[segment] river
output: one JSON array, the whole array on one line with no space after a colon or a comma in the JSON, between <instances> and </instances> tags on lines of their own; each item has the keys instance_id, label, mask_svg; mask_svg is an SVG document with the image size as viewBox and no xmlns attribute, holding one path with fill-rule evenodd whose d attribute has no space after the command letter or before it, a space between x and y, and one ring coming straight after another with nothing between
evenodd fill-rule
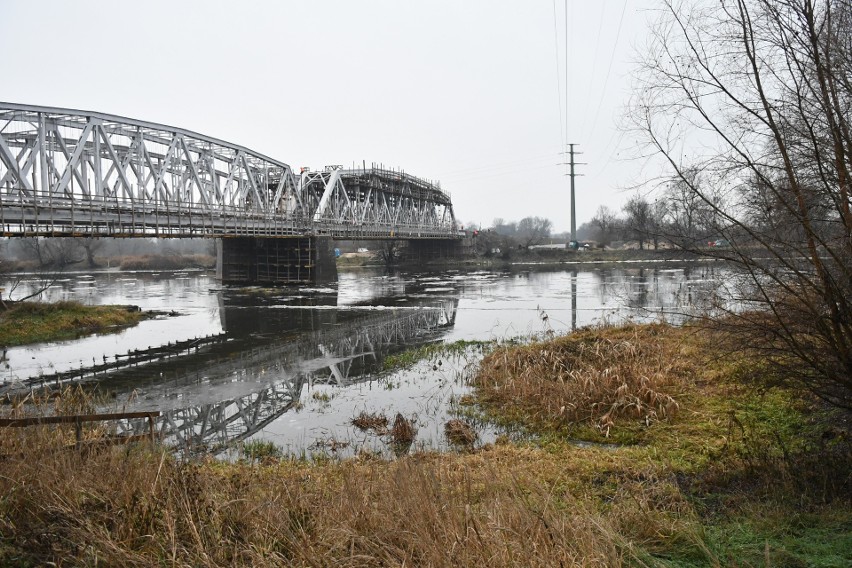
<instances>
[{"instance_id":1,"label":"river","mask_svg":"<svg viewBox=\"0 0 852 568\"><path fill-rule=\"evenodd\" d=\"M634 263L613 267L585 267L571 270L529 266L509 271L459 271L386 273L366 270L341 272L336 286L269 289L223 286L208 272L127 273L123 272L66 273L42 294L44 301L75 300L89 304L131 304L163 314L116 333L7 349L0 370L0 392L82 381L112 398L109 410L161 411L160 428L168 444L190 452L229 453L240 441L267 440L289 453L350 455L362 451L388 453L388 436L357 430L350 421L361 412L384 414L392 421L397 412L414 421L418 432L414 448L447 449L442 424L462 410L459 403L468 392L467 379L481 356L482 346L473 345L459 352L434 355L401 370L382 371L386 357L428 343L522 339L559 334L593 323L664 318L678 322L693 305L711 296L725 269L713 263L650 265ZM44 284L37 275L22 275L3 284L20 296ZM492 441L499 432L489 424L477 424L480 444ZM119 427L133 432L144 430L144 422L131 421Z\"/></svg>"}]
</instances>

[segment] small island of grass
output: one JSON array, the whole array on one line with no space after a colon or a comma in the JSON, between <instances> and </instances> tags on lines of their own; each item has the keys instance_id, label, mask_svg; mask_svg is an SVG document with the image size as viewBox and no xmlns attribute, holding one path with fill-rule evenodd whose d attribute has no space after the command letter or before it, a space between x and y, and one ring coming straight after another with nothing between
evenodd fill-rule
<instances>
[{"instance_id":1,"label":"small island of grass","mask_svg":"<svg viewBox=\"0 0 852 568\"><path fill-rule=\"evenodd\" d=\"M93 306L84 305L78 302L63 301L54 303L28 302L21 302L8 305L8 309L0 312L0 345L11 346L74 338L84 335L115 330L134 325L146 317L145 313L134 306L115 305Z\"/></svg>"}]
</instances>

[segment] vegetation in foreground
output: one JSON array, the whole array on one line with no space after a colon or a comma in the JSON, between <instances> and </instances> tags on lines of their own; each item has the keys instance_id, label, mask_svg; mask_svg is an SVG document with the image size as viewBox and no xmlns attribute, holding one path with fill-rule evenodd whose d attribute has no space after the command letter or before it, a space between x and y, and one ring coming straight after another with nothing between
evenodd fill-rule
<instances>
[{"instance_id":1,"label":"vegetation in foreground","mask_svg":"<svg viewBox=\"0 0 852 568\"><path fill-rule=\"evenodd\" d=\"M54 303L22 302L11 304L6 310L0 311L0 345L11 346L73 338L89 334L116 330L136 324L147 316L135 306L112 305L98 306L89 306L70 301L63 301Z\"/></svg>"},{"instance_id":2,"label":"vegetation in foreground","mask_svg":"<svg viewBox=\"0 0 852 568\"><path fill-rule=\"evenodd\" d=\"M844 417L781 390L759 392L741 387L741 375L762 373L760 360L722 358L714 333L706 329L632 326L584 331L545 343L496 349L486 357L476 381L482 410L496 419L519 424L538 434L536 443L502 443L459 454L417 454L387 462L366 454L352 460L311 462L279 457L273 447L251 447L251 459L239 462L179 461L157 447L137 446L79 453L55 451L56 436L73 439L73 430L18 430L0 440L0 520L0 564L34 565L52 562L62 565L357 566L847 566L852 559L851 443ZM44 402L65 413L76 399L61 397ZM578 439L609 444L577 444Z\"/></svg>"}]
</instances>

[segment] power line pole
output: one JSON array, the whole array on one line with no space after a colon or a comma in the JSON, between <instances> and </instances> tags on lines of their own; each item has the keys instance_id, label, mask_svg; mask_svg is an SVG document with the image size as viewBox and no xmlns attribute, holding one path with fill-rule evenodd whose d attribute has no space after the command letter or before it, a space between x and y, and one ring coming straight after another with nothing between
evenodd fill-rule
<instances>
[{"instance_id":1,"label":"power line pole","mask_svg":"<svg viewBox=\"0 0 852 568\"><path fill-rule=\"evenodd\" d=\"M575 152L574 147L579 144L569 143L568 148L569 161L566 165L570 167L568 175L570 178L570 194L571 222L570 245L573 249L577 247L576 230L576 210L575 187L575 177L583 174L575 174L575 166L580 165L585 165L585 163L575 162L575 155L583 154L580 152Z\"/></svg>"}]
</instances>

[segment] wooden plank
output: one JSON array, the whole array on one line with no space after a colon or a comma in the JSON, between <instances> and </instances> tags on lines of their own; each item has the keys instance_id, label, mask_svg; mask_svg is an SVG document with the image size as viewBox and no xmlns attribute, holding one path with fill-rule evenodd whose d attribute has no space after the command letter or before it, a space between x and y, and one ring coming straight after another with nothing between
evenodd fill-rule
<instances>
[{"instance_id":1,"label":"wooden plank","mask_svg":"<svg viewBox=\"0 0 852 568\"><path fill-rule=\"evenodd\" d=\"M34 425L55 424L75 424L79 422L88 422L155 417L160 416L160 411L152 411L148 412L134 412L118 413L83 415L59 416L34 417L11 419L0 419L0 427L25 427Z\"/></svg>"}]
</instances>

